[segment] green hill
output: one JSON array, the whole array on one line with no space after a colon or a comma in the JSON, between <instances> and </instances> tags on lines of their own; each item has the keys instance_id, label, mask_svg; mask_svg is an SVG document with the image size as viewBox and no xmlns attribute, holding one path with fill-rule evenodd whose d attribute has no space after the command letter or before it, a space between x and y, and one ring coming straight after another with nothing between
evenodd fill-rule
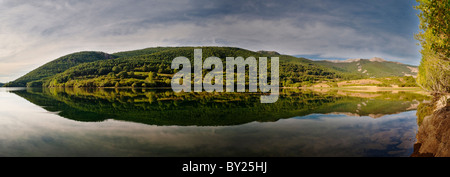
<instances>
[{"instance_id":1,"label":"green hill","mask_svg":"<svg viewBox=\"0 0 450 177\"><path fill-rule=\"evenodd\" d=\"M379 58L375 57L371 59L352 59L340 61L328 61L330 60L315 61L315 63L319 64L339 72L348 73L362 77L369 77L373 78L380 77L405 76L417 76L417 67L396 62L392 62Z\"/></svg>"},{"instance_id":2,"label":"green hill","mask_svg":"<svg viewBox=\"0 0 450 177\"><path fill-rule=\"evenodd\" d=\"M174 50L179 48L181 47L155 47L153 48L149 48L137 50L130 51L118 52L113 54L113 56L117 58L130 57L142 55L146 55L154 53L159 52L166 50Z\"/></svg>"},{"instance_id":3,"label":"green hill","mask_svg":"<svg viewBox=\"0 0 450 177\"><path fill-rule=\"evenodd\" d=\"M276 56L280 58L280 75L282 84L305 83L313 83L320 80L330 80L342 78L342 75L330 71L326 68L313 63L309 60L286 55L282 55L276 54L268 55L239 48L229 47L161 47L111 54L117 59L86 63L73 67L62 73L58 74L43 84L44 86L53 87L170 87L171 76L175 73L170 67L173 59L179 56L185 56L193 61L194 49L198 48L202 48L202 54L204 59L210 56L215 56L221 58L224 62L226 57L236 57L240 56L245 58L252 56L257 58L264 56Z\"/></svg>"},{"instance_id":4,"label":"green hill","mask_svg":"<svg viewBox=\"0 0 450 177\"><path fill-rule=\"evenodd\" d=\"M318 82L327 81L336 81L377 77L413 75L408 67L412 66L391 62L383 61L359 60L356 62L347 62L315 61L304 58L298 58L293 56L285 55L272 51L260 51L256 52L244 49L232 47L156 47L138 50L121 52L110 54L99 52L80 52L64 56L46 64L34 70L22 77L14 81L7 84L6 86L51 87L170 87L171 78L175 71L170 68L171 63L173 59L179 56L184 56L188 58L193 62L194 49L201 48L203 59L212 56L220 57L225 64L225 57L236 57L240 56L246 58L251 56L256 57L280 57L280 86L295 86L310 85Z\"/></svg>"},{"instance_id":5,"label":"green hill","mask_svg":"<svg viewBox=\"0 0 450 177\"><path fill-rule=\"evenodd\" d=\"M59 73L63 72L72 67L84 63L102 60L110 59L114 58L110 55L102 52L78 52L76 53L70 54L59 58L48 63L34 70L19 78L12 82L6 84L5 86L14 87L37 86L44 81L49 78Z\"/></svg>"}]
</instances>

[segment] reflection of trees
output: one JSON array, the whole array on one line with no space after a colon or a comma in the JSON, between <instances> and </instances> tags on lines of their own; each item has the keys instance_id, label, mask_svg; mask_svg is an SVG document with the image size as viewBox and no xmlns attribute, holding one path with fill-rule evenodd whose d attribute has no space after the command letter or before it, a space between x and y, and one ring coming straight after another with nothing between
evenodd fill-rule
<instances>
[{"instance_id":1,"label":"reflection of trees","mask_svg":"<svg viewBox=\"0 0 450 177\"><path fill-rule=\"evenodd\" d=\"M449 157L450 155L450 100L450 95L446 95L442 96L436 96L434 100L430 103L424 103L420 105L417 112L419 125L419 129L417 135L416 134L417 141L414 147L414 152L411 156L415 157L432 156L440 156Z\"/></svg>"},{"instance_id":2,"label":"reflection of trees","mask_svg":"<svg viewBox=\"0 0 450 177\"><path fill-rule=\"evenodd\" d=\"M254 121L274 121L284 118L307 115L313 113L346 113L367 116L374 114L381 115L398 113L409 109L413 104L427 98L423 96L408 93L390 94L383 94L377 93L377 98L362 98L347 96L339 96L334 93L317 93L307 90L287 89L280 91L280 99L274 104L260 104L260 93L211 93L205 92L175 93L170 90L158 89L154 90L144 89L95 89L73 88L51 88L40 90L29 89L25 91L19 91L13 92L38 105L49 111L56 112L62 117L80 121L102 121L106 119L112 119L129 121L155 125L189 125L208 126L231 125L243 124Z\"/></svg>"}]
</instances>

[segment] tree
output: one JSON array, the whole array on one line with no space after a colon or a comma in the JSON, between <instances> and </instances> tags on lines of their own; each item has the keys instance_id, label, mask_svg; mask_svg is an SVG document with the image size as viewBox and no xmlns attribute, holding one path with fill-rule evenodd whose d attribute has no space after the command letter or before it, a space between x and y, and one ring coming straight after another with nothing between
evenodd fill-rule
<instances>
[{"instance_id":1,"label":"tree","mask_svg":"<svg viewBox=\"0 0 450 177\"><path fill-rule=\"evenodd\" d=\"M418 16L420 20L420 26L421 31L416 35L416 39L420 41L422 48L421 52L422 58L419 68L419 72L417 81L420 86L427 90L435 92L450 92L450 42L449 38L450 32L450 25L449 21L450 17L450 0L416 0L420 3L415 8L421 11L421 12Z\"/></svg>"},{"instance_id":2,"label":"tree","mask_svg":"<svg viewBox=\"0 0 450 177\"><path fill-rule=\"evenodd\" d=\"M153 72L149 72L148 77L147 79L149 83L153 83L154 81L154 73Z\"/></svg>"},{"instance_id":3,"label":"tree","mask_svg":"<svg viewBox=\"0 0 450 177\"><path fill-rule=\"evenodd\" d=\"M110 72L107 68L103 68L103 67L98 70L98 75L105 75Z\"/></svg>"},{"instance_id":4,"label":"tree","mask_svg":"<svg viewBox=\"0 0 450 177\"><path fill-rule=\"evenodd\" d=\"M114 66L112 69L113 72L115 73L119 73L121 70L121 68L117 66Z\"/></svg>"},{"instance_id":5,"label":"tree","mask_svg":"<svg viewBox=\"0 0 450 177\"><path fill-rule=\"evenodd\" d=\"M117 76L123 79L123 78L127 78L128 77L128 73L126 71L122 71L120 72L119 72Z\"/></svg>"},{"instance_id":6,"label":"tree","mask_svg":"<svg viewBox=\"0 0 450 177\"><path fill-rule=\"evenodd\" d=\"M124 68L123 66L123 71L129 72L130 71L130 67L129 66L125 66Z\"/></svg>"},{"instance_id":7,"label":"tree","mask_svg":"<svg viewBox=\"0 0 450 177\"><path fill-rule=\"evenodd\" d=\"M109 72L111 73L108 73L107 77L111 78L115 78L115 76L114 72Z\"/></svg>"}]
</instances>

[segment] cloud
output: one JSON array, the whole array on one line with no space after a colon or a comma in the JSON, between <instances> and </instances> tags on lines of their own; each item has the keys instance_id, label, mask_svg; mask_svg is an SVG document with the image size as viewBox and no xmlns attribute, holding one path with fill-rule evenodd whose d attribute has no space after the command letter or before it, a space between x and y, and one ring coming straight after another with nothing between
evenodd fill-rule
<instances>
[{"instance_id":1,"label":"cloud","mask_svg":"<svg viewBox=\"0 0 450 177\"><path fill-rule=\"evenodd\" d=\"M8 70L8 76L3 71L0 82L10 81L43 64L66 54L83 50L113 52L158 46L204 46L208 45L235 46L253 50L275 50L281 53L293 55L316 55L322 57L347 58L370 58L375 56L412 64L419 64L418 49L412 35L418 24L411 2L406 0L377 2L369 1L337 1L327 0L311 1L307 0L297 1L228 1L190 0L168 1L161 0L145 1L136 0L130 1L119 0L99 1L79 0L81 1L67 0L62 1L46 0L37 2L16 0L0 1L0 70L4 71ZM15 63L27 63L27 65L7 65L2 63Z\"/></svg>"}]
</instances>

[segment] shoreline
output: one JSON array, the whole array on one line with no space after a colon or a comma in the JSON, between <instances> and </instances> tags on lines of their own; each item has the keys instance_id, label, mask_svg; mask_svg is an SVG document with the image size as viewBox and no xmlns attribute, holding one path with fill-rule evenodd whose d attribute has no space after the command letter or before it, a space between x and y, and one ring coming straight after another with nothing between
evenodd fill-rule
<instances>
[{"instance_id":1,"label":"shoreline","mask_svg":"<svg viewBox=\"0 0 450 177\"><path fill-rule=\"evenodd\" d=\"M309 90L321 92L335 91L342 92L364 92L368 93L383 92L391 92L395 93L400 92L412 92L424 95L432 95L434 94L425 90L420 87L388 87L368 86L349 86L347 87L282 87L280 88L288 89L292 89Z\"/></svg>"},{"instance_id":2,"label":"shoreline","mask_svg":"<svg viewBox=\"0 0 450 177\"><path fill-rule=\"evenodd\" d=\"M365 91L421 91L431 93L425 90L420 87L390 87L368 86L348 86L346 87L278 87L281 89L300 89L321 90L346 90ZM171 89L171 87L1 87L4 88L84 88L91 89L95 88L110 89L125 89L123 88L130 89L134 88L137 89Z\"/></svg>"},{"instance_id":3,"label":"shoreline","mask_svg":"<svg viewBox=\"0 0 450 177\"><path fill-rule=\"evenodd\" d=\"M360 90L362 91L367 90L386 91L427 91L419 87L389 87L369 86L348 86L346 87L281 87L279 88L290 89L302 89L321 90L326 90L324 89L333 90Z\"/></svg>"}]
</instances>

